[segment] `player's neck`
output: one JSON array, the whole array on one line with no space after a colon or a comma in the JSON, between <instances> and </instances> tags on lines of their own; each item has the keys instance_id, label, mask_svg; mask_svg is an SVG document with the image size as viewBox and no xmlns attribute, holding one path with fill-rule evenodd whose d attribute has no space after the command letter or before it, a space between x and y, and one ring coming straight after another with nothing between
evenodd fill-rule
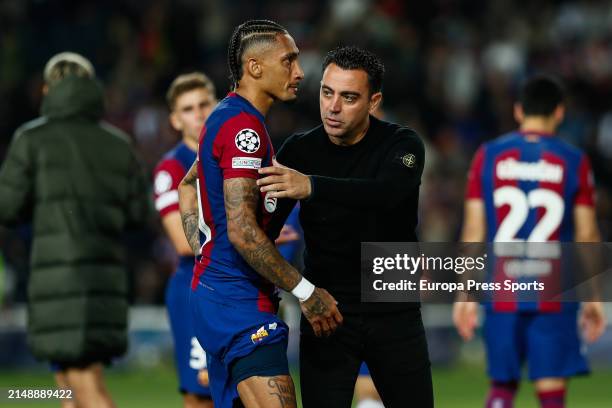
<instances>
[{"instance_id":1,"label":"player's neck","mask_svg":"<svg viewBox=\"0 0 612 408\"><path fill-rule=\"evenodd\" d=\"M194 140L191 138L183 134L182 141L187 147L193 151L197 151L198 145L198 141Z\"/></svg>"},{"instance_id":2,"label":"player's neck","mask_svg":"<svg viewBox=\"0 0 612 408\"><path fill-rule=\"evenodd\" d=\"M555 120L543 117L526 117L520 125L520 132L531 132L545 134L553 134L556 132L557 124Z\"/></svg>"},{"instance_id":3,"label":"player's neck","mask_svg":"<svg viewBox=\"0 0 612 408\"><path fill-rule=\"evenodd\" d=\"M242 86L237 89L234 92L250 102L261 114L265 117L271 106L274 101L268 94L257 89L253 87Z\"/></svg>"}]
</instances>

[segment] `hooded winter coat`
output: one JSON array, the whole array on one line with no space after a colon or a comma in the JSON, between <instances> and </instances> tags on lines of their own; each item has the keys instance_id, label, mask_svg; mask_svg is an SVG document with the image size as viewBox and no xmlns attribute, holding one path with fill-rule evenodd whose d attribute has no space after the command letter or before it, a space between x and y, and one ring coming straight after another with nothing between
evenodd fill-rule
<instances>
[{"instance_id":1,"label":"hooded winter coat","mask_svg":"<svg viewBox=\"0 0 612 408\"><path fill-rule=\"evenodd\" d=\"M121 235L130 225L143 225L151 213L146 180L127 136L111 126L100 121L103 111L103 96L101 88L95 80L70 76L50 87L43 101L40 118L24 124L16 131L0 170L0 224L9 226L21 222L31 222L33 239L31 257L31 268L28 285L28 344L36 357L64 364L105 361L125 353L127 346L128 281Z\"/></svg>"}]
</instances>

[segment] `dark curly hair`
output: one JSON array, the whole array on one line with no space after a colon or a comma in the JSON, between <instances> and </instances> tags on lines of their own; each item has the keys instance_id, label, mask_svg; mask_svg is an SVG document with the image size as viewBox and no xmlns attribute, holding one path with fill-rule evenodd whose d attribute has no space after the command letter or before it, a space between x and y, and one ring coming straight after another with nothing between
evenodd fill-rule
<instances>
[{"instance_id":1,"label":"dark curly hair","mask_svg":"<svg viewBox=\"0 0 612 408\"><path fill-rule=\"evenodd\" d=\"M373 94L381 91L382 89L385 68L381 59L376 55L364 49L354 46L340 46L328 52L324 60L322 67L322 72L332 63L345 70L352 70L359 69L363 70L367 73L370 93Z\"/></svg>"},{"instance_id":2,"label":"dark curly hair","mask_svg":"<svg viewBox=\"0 0 612 408\"><path fill-rule=\"evenodd\" d=\"M249 20L236 27L230 39L228 47L228 64L230 72L231 90L235 89L239 87L239 82L243 75L242 64L242 56L247 49L256 44L270 43L276 41L276 34L288 34L287 30L276 22L269 20Z\"/></svg>"}]
</instances>

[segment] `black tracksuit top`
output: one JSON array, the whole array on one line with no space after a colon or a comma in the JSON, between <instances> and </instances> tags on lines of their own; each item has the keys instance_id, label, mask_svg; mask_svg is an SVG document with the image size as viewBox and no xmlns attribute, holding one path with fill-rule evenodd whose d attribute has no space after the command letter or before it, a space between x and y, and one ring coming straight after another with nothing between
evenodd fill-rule
<instances>
[{"instance_id":1,"label":"black tracksuit top","mask_svg":"<svg viewBox=\"0 0 612 408\"><path fill-rule=\"evenodd\" d=\"M312 195L300 203L300 221L303 228L306 247L304 258L305 267L304 276L317 286L327 289L339 303L341 310L359 304L361 295L360 260L360 243L368 241L377 242L396 242L417 241L416 228L418 220L419 189L425 156L423 141L412 129L370 117L370 125L363 139L351 146L338 146L331 142L322 125L306 132L293 135L286 140L278 152L277 160L282 164L311 176ZM289 207L288 199L278 209Z\"/></svg>"}]
</instances>

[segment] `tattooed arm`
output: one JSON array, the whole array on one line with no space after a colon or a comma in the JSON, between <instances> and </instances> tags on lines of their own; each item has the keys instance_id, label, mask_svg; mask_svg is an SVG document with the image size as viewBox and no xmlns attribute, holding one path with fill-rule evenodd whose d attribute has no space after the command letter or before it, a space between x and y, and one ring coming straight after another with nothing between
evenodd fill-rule
<instances>
[{"instance_id":1,"label":"tattooed arm","mask_svg":"<svg viewBox=\"0 0 612 408\"><path fill-rule=\"evenodd\" d=\"M230 242L253 269L272 283L281 288L290 291L295 288L302 278L298 271L285 260L258 224L256 216L260 193L255 180L248 178L233 178L224 180L224 198L227 221L227 231ZM304 314L310 322L316 334L330 335L342 321L342 317L336 306L334 298L324 289L316 288L308 300L301 304Z\"/></svg>"},{"instance_id":2,"label":"tattooed arm","mask_svg":"<svg viewBox=\"0 0 612 408\"><path fill-rule=\"evenodd\" d=\"M192 166L181 182L178 188L179 194L179 205L184 232L190 247L192 248L194 254L200 255L199 228L199 223L198 214L199 214L196 183L197 179L197 161L194 161Z\"/></svg>"},{"instance_id":3,"label":"tattooed arm","mask_svg":"<svg viewBox=\"0 0 612 408\"><path fill-rule=\"evenodd\" d=\"M301 276L280 254L274 245L260 227L256 219L257 206L259 201L259 190L254 180L247 178L233 178L224 181L224 197L227 220L227 231L229 240L250 266L272 283L281 288L290 291L299 283Z\"/></svg>"}]
</instances>

